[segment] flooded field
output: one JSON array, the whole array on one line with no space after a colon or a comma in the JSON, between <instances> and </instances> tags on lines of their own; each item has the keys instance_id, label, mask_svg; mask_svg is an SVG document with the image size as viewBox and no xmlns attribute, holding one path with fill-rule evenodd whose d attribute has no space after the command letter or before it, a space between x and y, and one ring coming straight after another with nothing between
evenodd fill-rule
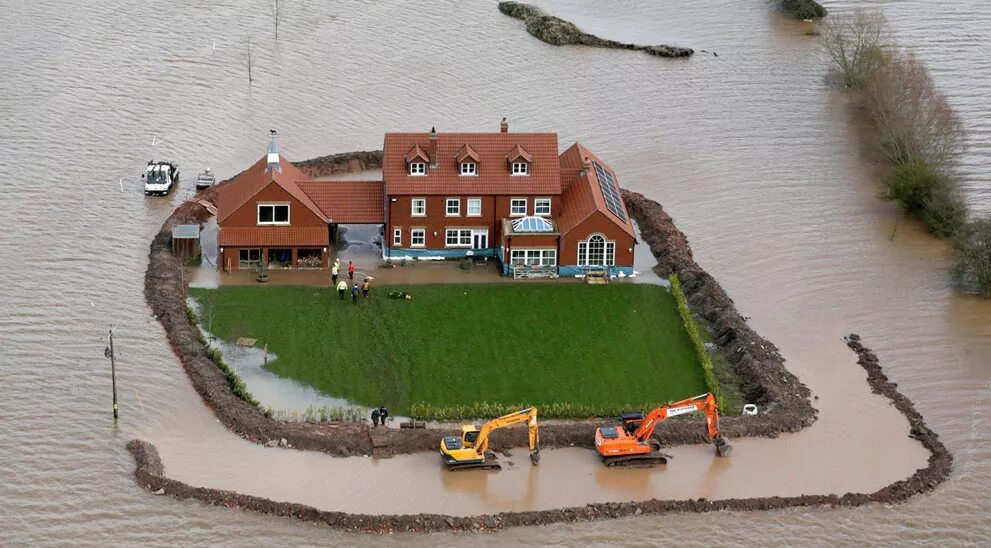
<instances>
[{"instance_id":1,"label":"flooded field","mask_svg":"<svg viewBox=\"0 0 991 548\"><path fill-rule=\"evenodd\" d=\"M951 290L947 248L875 196L876 166L865 157L843 98L826 87L824 64L806 24L783 19L768 2L715 2L703 8L673 1L602 3L590 0L536 3L602 37L641 43L671 43L720 53L669 61L631 52L547 46L495 9L495 2L298 2L285 15L276 44L268 2L155 5L129 0L108 9L101 2L4 2L0 31L0 111L6 122L0 136L0 199L9 221L0 235L0 261L10 274L0 288L0 521L5 543L320 543L437 545L450 537L357 537L287 520L152 496L136 487L124 442L139 436L157 444L169 474L185 481L352 511L475 511L666 496L730 496L875 489L918 468L925 456L898 414L869 390L841 335L858 331L956 457L954 476L932 494L895 507L639 517L634 528L646 538L678 542L805 544L901 541L986 543L991 500L991 303L958 296ZM661 201L688 235L700 264L716 277L759 332L780 346L789 366L819 396L820 421L810 430L775 440L740 440L730 461L713 461L705 447L683 447L667 469L606 471L577 449L549 451L537 471L523 465L492 475L446 478L431 453L378 462L266 449L246 443L222 428L195 393L141 294L149 240L172 209L191 191L194 174L209 165L223 180L263 154L269 128L279 129L281 149L294 160L335 152L379 148L386 130L494 130L503 115L515 130L559 131L562 144L579 140L615 166L623 185ZM970 145L960 170L968 200L977 212L991 213L991 127L986 112L987 42L991 4L970 0L952 5L908 0L880 3L901 43L918 51L968 126ZM630 519L505 531L489 541L534 544L613 543L632 529ZM184 184L171 198L144 198L137 181L140 169L149 158L179 160ZM117 324L119 428L111 421L109 364L102 354L110 324ZM251 35L255 64L250 87L243 56ZM865 3L824 2L837 13Z\"/></svg>"}]
</instances>

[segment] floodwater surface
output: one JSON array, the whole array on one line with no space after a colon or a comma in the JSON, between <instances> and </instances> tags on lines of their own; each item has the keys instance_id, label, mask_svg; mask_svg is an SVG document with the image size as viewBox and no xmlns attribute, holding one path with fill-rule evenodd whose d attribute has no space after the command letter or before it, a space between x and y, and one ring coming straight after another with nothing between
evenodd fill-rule
<instances>
[{"instance_id":1,"label":"floodwater surface","mask_svg":"<svg viewBox=\"0 0 991 548\"><path fill-rule=\"evenodd\" d=\"M890 507L655 516L504 531L490 538L503 544L613 544L631 538L680 543L794 544L924 542L985 543L991 530L991 426L991 303L957 295L951 287L948 249L876 196L877 167L866 154L845 99L825 84L826 67L807 24L783 19L768 2L538 2L541 6L603 37L643 43L670 43L719 52L673 61L625 51L549 46L526 34L520 21L502 16L492 2L298 2L288 7L275 42L268 2L196 3L0 2L0 115L0 199L7 221L0 233L0 262L9 274L0 286L0 524L7 543L261 543L437 545L450 536L356 536L283 519L154 496L136 487L125 442L139 436L159 445L167 473L185 481L349 511L468 513L655 497L724 496L869 491L913 473L927 456L907 434L907 422L881 397L871 394L841 336L857 331L956 457L953 476L933 493ZM535 470L518 449L516 465L495 474L445 474L431 452L376 462L256 447L225 431L195 393L143 299L143 279L149 240L207 165L223 180L258 160L274 127L284 154L298 160L334 152L380 148L385 130L495 130L502 115L516 131L558 131L563 147L578 140L612 163L624 185L660 201L688 235L700 264L716 277L760 333L779 345L791 369L818 395L819 423L803 432L774 440L738 439L733 457L717 461L706 446L675 447L672 464L649 470L605 470L588 450L549 450ZM991 131L986 108L990 3L966 0L952 4L909 0L880 3L899 41L922 55L968 127L970 146L960 165L966 197L976 211L991 214ZM184 184L169 198L144 198L136 177L151 158L180 161ZM105 334L116 323L120 425L112 426ZM249 86L244 58L249 35L254 63ZM834 13L865 3L825 2Z\"/></svg>"}]
</instances>

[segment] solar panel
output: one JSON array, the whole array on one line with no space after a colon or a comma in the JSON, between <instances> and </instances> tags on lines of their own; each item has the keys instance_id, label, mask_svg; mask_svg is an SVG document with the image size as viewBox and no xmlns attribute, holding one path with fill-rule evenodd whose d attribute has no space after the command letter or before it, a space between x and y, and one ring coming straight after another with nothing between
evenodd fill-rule
<instances>
[{"instance_id":1,"label":"solar panel","mask_svg":"<svg viewBox=\"0 0 991 548\"><path fill-rule=\"evenodd\" d=\"M593 162L605 202L608 210L621 220L625 222L627 220L617 185L611 173L605 169L602 165L597 162Z\"/></svg>"}]
</instances>

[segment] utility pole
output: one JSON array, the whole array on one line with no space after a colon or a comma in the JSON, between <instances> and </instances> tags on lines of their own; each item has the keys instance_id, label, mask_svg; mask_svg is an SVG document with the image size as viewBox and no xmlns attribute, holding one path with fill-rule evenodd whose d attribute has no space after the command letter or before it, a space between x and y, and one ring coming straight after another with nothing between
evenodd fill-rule
<instances>
[{"instance_id":1,"label":"utility pole","mask_svg":"<svg viewBox=\"0 0 991 548\"><path fill-rule=\"evenodd\" d=\"M112 326L109 332L109 345L105 350L105 356L111 360L112 384L113 410L113 414L115 422L118 420L118 405L115 374L115 355L113 341L113 332L116 326Z\"/></svg>"}]
</instances>

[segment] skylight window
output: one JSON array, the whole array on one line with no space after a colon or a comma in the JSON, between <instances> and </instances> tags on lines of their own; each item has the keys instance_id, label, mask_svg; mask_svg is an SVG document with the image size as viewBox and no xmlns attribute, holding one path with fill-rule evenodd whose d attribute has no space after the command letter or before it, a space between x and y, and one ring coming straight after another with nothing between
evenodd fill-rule
<instances>
[{"instance_id":1,"label":"skylight window","mask_svg":"<svg viewBox=\"0 0 991 548\"><path fill-rule=\"evenodd\" d=\"M529 216L531 217L525 217L512 221L512 226L515 233L530 233L553 232L554 228L552 223L546 219L539 217Z\"/></svg>"}]
</instances>

